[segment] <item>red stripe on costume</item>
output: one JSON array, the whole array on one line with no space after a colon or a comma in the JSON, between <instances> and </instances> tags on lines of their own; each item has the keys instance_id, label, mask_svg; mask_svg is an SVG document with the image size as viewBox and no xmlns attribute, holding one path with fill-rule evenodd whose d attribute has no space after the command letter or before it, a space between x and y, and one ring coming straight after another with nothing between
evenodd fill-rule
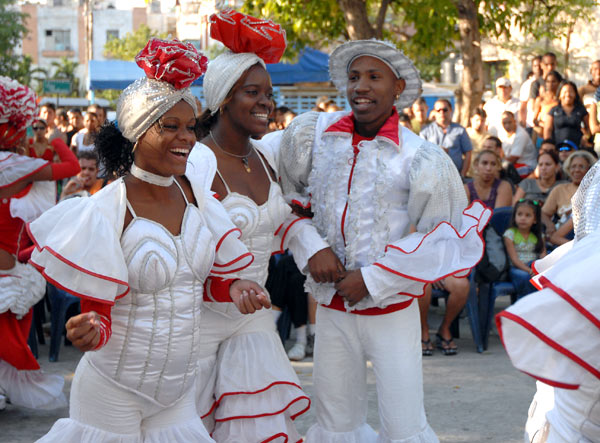
<instances>
[{"instance_id":1,"label":"red stripe on costume","mask_svg":"<svg viewBox=\"0 0 600 443\"><path fill-rule=\"evenodd\" d=\"M358 315L365 315L369 316L376 315L381 315L390 313L405 309L410 306L414 299L411 299L398 303L390 305L384 308L375 307L359 310L347 311L345 307L343 298L336 293L333 297L329 305L321 305L325 307L336 310Z\"/></svg>"},{"instance_id":2,"label":"red stripe on costume","mask_svg":"<svg viewBox=\"0 0 600 443\"><path fill-rule=\"evenodd\" d=\"M228 263L224 264L220 264L214 263L211 273L216 274L221 274L219 275L226 274L236 272L242 270L246 268L252 264L254 260L254 255L249 252L242 255ZM227 267L247 257L250 257L250 261L246 264L238 268L232 269L227 269L222 271L218 271L214 270L214 267Z\"/></svg>"},{"instance_id":3,"label":"red stripe on costume","mask_svg":"<svg viewBox=\"0 0 600 443\"><path fill-rule=\"evenodd\" d=\"M242 419L257 418L271 416L281 414L289 408L295 403L299 401L305 400L308 402L307 406L303 410L296 414L289 417L293 420L307 411L310 407L311 401L307 396L300 396L293 400L281 410L270 413L265 413L252 415L240 416L229 417L220 419L215 419L215 422L221 422Z\"/></svg>"},{"instance_id":4,"label":"red stripe on costume","mask_svg":"<svg viewBox=\"0 0 600 443\"><path fill-rule=\"evenodd\" d=\"M353 149L354 153L352 161L352 165L348 181L347 194L349 197L352 183L353 174L357 160L357 156L360 151L359 150L357 145L353 145ZM341 233L345 246L346 244L345 233L344 229L345 221L346 216L348 207L348 197L347 200L342 214L341 223Z\"/></svg>"},{"instance_id":5,"label":"red stripe on costume","mask_svg":"<svg viewBox=\"0 0 600 443\"><path fill-rule=\"evenodd\" d=\"M289 385L302 390L300 386L294 383L285 381L276 381L257 391L250 391L228 392L222 394L213 404L208 412L200 417L203 419L211 414L219 405L226 396L239 395L252 395L259 394L266 391L276 385ZM289 404L281 411L273 413L267 413L254 416L243 417L225 418L217 420L215 421L227 421L232 419L268 416L279 414L287 409L296 401L300 399L308 399L308 407L290 418L294 419L308 410L311 402L309 398L305 396L299 396Z\"/></svg>"},{"instance_id":6,"label":"red stripe on costume","mask_svg":"<svg viewBox=\"0 0 600 443\"><path fill-rule=\"evenodd\" d=\"M223 235L218 242L216 246L215 250L217 253L222 244L226 237L227 237L234 232L239 232L238 240L241 237L242 233L240 229L238 228L232 228Z\"/></svg>"},{"instance_id":7,"label":"red stripe on costume","mask_svg":"<svg viewBox=\"0 0 600 443\"><path fill-rule=\"evenodd\" d=\"M32 233L30 229L30 223L27 223L26 226L27 232L29 236L33 242L37 250L41 252L45 250L49 252L54 256L64 263L77 270L84 273L97 278L121 285L125 286L128 288L126 292L116 298L119 298L127 293L129 289L128 283L114 278L102 275L86 269L77 265L64 257L58 253L48 246L40 247L36 239ZM43 268L43 267L39 265L35 266Z\"/></svg>"},{"instance_id":8,"label":"red stripe on costume","mask_svg":"<svg viewBox=\"0 0 600 443\"><path fill-rule=\"evenodd\" d=\"M58 282L47 275L44 267L36 263L30 259L29 264L36 268L47 281L58 288L63 290L71 294L80 298L107 304L113 306L115 301L110 301L96 298L88 295L79 293L75 291L64 286ZM127 285L127 290L123 293L116 296L115 300L119 299L126 296L130 289Z\"/></svg>"},{"instance_id":9,"label":"red stripe on costume","mask_svg":"<svg viewBox=\"0 0 600 443\"><path fill-rule=\"evenodd\" d=\"M578 302L570 295L567 292L553 284L548 278L543 276L538 280L543 288L549 288L557 294L573 307L587 319L599 329L600 329L600 320L596 317Z\"/></svg>"},{"instance_id":10,"label":"red stripe on costume","mask_svg":"<svg viewBox=\"0 0 600 443\"><path fill-rule=\"evenodd\" d=\"M14 181L10 183L4 185L0 185L0 189L10 186L19 182L31 176L52 163L48 162L31 172L25 175L20 177Z\"/></svg>"},{"instance_id":11,"label":"red stripe on costume","mask_svg":"<svg viewBox=\"0 0 600 443\"><path fill-rule=\"evenodd\" d=\"M280 254L285 252L284 247L285 240L288 233L292 226L297 223L297 222L306 219L310 219L307 217L299 217L288 225L282 236L279 251L275 251L271 254ZM274 236L279 234L278 233L283 225L275 232Z\"/></svg>"},{"instance_id":12,"label":"red stripe on costume","mask_svg":"<svg viewBox=\"0 0 600 443\"><path fill-rule=\"evenodd\" d=\"M557 388L573 390L579 389L579 385L575 385L557 382L555 381L539 377L536 376L525 371L522 371L526 374L546 384Z\"/></svg>"},{"instance_id":13,"label":"red stripe on costume","mask_svg":"<svg viewBox=\"0 0 600 443\"><path fill-rule=\"evenodd\" d=\"M541 331L531 324L522 318L510 312L504 311L496 316L496 323L499 333L501 339L505 348L506 348L504 341L502 330L501 319L503 317L509 320L513 321L526 329L541 340L543 342L575 363L596 377L600 379L600 371L569 350L559 344L547 336ZM556 383L562 383L557 381L556 381Z\"/></svg>"},{"instance_id":14,"label":"red stripe on costume","mask_svg":"<svg viewBox=\"0 0 600 443\"><path fill-rule=\"evenodd\" d=\"M203 300L210 302L216 301L217 302L232 302L230 294L230 287L233 282L239 279L236 278L232 279L224 279L220 277L213 277L211 276L206 279L204 286L204 291Z\"/></svg>"}]
</instances>

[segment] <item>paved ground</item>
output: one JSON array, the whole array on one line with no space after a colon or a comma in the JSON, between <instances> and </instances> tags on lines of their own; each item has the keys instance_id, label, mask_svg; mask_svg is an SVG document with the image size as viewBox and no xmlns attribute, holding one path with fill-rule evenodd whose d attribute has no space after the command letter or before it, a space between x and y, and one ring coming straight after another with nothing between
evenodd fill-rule
<instances>
[{"instance_id":1,"label":"paved ground","mask_svg":"<svg viewBox=\"0 0 600 443\"><path fill-rule=\"evenodd\" d=\"M475 443L492 442L498 443L521 442L527 410L535 389L533 380L515 370L511 365L496 334L490 337L489 350L482 354L477 354L471 338L467 319L462 319L460 327L462 338L456 341L461 349L459 355L447 357L437 352L431 357L424 358L424 384L426 412L430 423L442 442L471 442ZM45 433L52 425L56 419L68 416L68 409L53 411L35 411L16 408L10 405L4 411L0 411L0 442L27 443L34 441ZM74 370L81 354L71 347L62 347L59 362L50 364L47 358L48 346L40 346L40 361L45 371L65 375L68 393ZM312 361L308 359L293 365L309 395L313 394L312 373ZM379 426L373 373L370 369L368 377L370 389L368 422L377 430ZM297 419L298 429L303 435L315 419L312 410ZM440 320L437 308L432 308L430 324L434 330ZM500 299L499 308L505 306Z\"/></svg>"}]
</instances>

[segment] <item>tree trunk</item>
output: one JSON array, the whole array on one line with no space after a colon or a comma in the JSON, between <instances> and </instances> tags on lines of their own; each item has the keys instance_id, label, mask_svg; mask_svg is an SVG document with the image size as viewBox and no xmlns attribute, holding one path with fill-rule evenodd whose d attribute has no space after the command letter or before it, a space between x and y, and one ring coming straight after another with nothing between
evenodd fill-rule
<instances>
[{"instance_id":1,"label":"tree trunk","mask_svg":"<svg viewBox=\"0 0 600 443\"><path fill-rule=\"evenodd\" d=\"M476 4L474 0L453 0L458 10L458 21L460 37L460 46L463 62L463 69L461 85L457 95L457 104L454 116L454 120L464 126L468 126L470 117L473 112L481 102L483 91L483 66L480 40L481 42Z\"/></svg>"},{"instance_id":2,"label":"tree trunk","mask_svg":"<svg viewBox=\"0 0 600 443\"><path fill-rule=\"evenodd\" d=\"M574 28L575 23L574 22L569 25L569 27L567 31L566 41L566 45L564 57L564 69L563 71L565 75L565 78L569 79L569 57L571 38Z\"/></svg>"},{"instance_id":3,"label":"tree trunk","mask_svg":"<svg viewBox=\"0 0 600 443\"><path fill-rule=\"evenodd\" d=\"M363 0L338 0L339 5L344 15L346 23L346 27L350 40L370 39L375 37L375 31L369 21L366 6L366 2Z\"/></svg>"}]
</instances>

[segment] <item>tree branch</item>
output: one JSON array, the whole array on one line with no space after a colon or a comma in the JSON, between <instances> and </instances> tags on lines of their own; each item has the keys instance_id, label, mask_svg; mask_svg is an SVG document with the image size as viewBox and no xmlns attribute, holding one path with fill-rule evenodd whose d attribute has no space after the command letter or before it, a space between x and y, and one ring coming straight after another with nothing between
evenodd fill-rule
<instances>
[{"instance_id":1,"label":"tree branch","mask_svg":"<svg viewBox=\"0 0 600 443\"><path fill-rule=\"evenodd\" d=\"M376 20L375 27L375 33L377 38L381 39L383 35L383 26L385 22L385 18L390 1L391 0L382 0L378 13Z\"/></svg>"}]
</instances>

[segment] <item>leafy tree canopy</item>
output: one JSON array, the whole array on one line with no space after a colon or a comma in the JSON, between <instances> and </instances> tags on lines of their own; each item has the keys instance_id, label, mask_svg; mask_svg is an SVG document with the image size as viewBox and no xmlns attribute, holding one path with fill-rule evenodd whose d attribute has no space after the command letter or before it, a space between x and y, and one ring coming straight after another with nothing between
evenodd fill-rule
<instances>
[{"instance_id":1,"label":"leafy tree canopy","mask_svg":"<svg viewBox=\"0 0 600 443\"><path fill-rule=\"evenodd\" d=\"M24 21L28 15L21 13L16 4L16 0L0 0L0 75L7 76L26 84L30 83L31 79L29 71L31 67L31 58L15 54L14 49L20 46L23 39L27 32Z\"/></svg>"},{"instance_id":2,"label":"leafy tree canopy","mask_svg":"<svg viewBox=\"0 0 600 443\"><path fill-rule=\"evenodd\" d=\"M166 38L167 34L158 32L149 28L146 24L142 24L137 30L132 33L127 33L124 37L111 39L105 44L104 51L104 56L107 58L131 61L133 61L135 57L145 46L148 41L151 37Z\"/></svg>"}]
</instances>

